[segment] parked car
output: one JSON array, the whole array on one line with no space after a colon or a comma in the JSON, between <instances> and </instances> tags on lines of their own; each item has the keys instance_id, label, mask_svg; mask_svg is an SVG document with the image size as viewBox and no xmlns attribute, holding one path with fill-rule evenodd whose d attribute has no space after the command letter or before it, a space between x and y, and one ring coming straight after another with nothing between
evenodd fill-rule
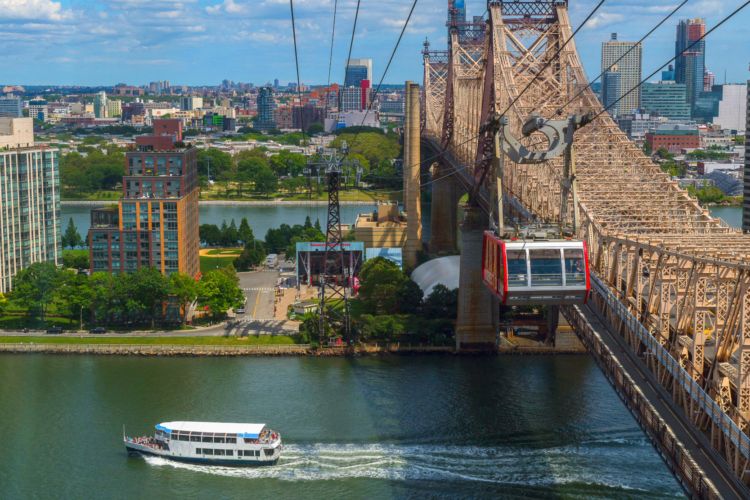
<instances>
[{"instance_id":1,"label":"parked car","mask_svg":"<svg viewBox=\"0 0 750 500\"><path fill-rule=\"evenodd\" d=\"M103 327L94 327L89 330L89 333L94 334L100 334L107 333L107 330Z\"/></svg>"},{"instance_id":2,"label":"parked car","mask_svg":"<svg viewBox=\"0 0 750 500\"><path fill-rule=\"evenodd\" d=\"M239 315L240 314L245 314L246 311L244 307L240 307L240 308L235 309L235 313Z\"/></svg>"},{"instance_id":3,"label":"parked car","mask_svg":"<svg viewBox=\"0 0 750 500\"><path fill-rule=\"evenodd\" d=\"M58 326L54 326L47 329L46 333L51 334L62 334L64 330L63 329L62 327Z\"/></svg>"}]
</instances>

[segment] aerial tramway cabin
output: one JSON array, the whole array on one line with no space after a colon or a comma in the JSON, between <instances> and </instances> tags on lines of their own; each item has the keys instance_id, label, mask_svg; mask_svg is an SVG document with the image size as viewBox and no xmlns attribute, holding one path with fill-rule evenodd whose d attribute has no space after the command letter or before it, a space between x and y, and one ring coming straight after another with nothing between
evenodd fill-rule
<instances>
[{"instance_id":1,"label":"aerial tramway cabin","mask_svg":"<svg viewBox=\"0 0 750 500\"><path fill-rule=\"evenodd\" d=\"M584 241L566 240L505 240L488 231L484 236L482 275L485 284L500 300L503 305L549 305L582 304L587 301L591 288L587 245Z\"/></svg>"}]
</instances>

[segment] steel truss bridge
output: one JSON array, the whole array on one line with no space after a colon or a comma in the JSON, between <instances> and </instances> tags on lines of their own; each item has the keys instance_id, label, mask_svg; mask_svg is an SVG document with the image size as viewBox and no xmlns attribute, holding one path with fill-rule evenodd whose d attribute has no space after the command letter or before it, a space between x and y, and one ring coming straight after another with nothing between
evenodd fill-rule
<instances>
[{"instance_id":1,"label":"steel truss bridge","mask_svg":"<svg viewBox=\"0 0 750 500\"><path fill-rule=\"evenodd\" d=\"M432 251L455 250L457 236L445 233L461 192L470 192L469 209L487 212L494 181L491 171L492 133L482 133L480 127L496 114L505 114L515 135L520 138L522 122L534 111L546 118L562 118L573 114L595 113L596 120L576 133L574 145L579 197L577 206L567 209L569 218L577 210L580 236L588 242L596 284L592 305L567 308L563 311L686 489L697 497L745 496L750 483L748 425L750 417L750 238L711 216L620 131L590 89L573 38L566 1L489 1L487 23L470 31L473 36L464 36L466 30L453 27L447 52L425 48L421 143L439 159L430 161L433 174L433 223L437 211L443 210L441 227L433 227ZM503 177L505 193L519 210L547 223L560 220L562 159L552 160L543 165L514 164L506 158ZM467 284L462 254L462 301L479 300L480 275L471 267L473 283ZM478 339L481 321L464 321L459 311L458 337ZM530 148L545 145L534 135L524 140ZM679 416L678 423L671 424L665 410ZM490 227L488 217L468 214L485 222L481 229ZM487 313L474 304L473 317ZM688 429L681 441L677 426Z\"/></svg>"}]
</instances>

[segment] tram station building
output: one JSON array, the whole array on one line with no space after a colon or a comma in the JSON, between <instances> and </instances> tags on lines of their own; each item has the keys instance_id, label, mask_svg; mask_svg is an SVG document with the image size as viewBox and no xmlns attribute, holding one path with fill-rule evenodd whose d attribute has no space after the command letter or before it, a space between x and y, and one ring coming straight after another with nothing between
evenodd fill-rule
<instances>
[{"instance_id":1,"label":"tram station building","mask_svg":"<svg viewBox=\"0 0 750 500\"><path fill-rule=\"evenodd\" d=\"M296 245L296 274L298 283L310 286L318 286L320 283L320 276L324 271L326 244L325 242L298 242ZM358 276L365 254L365 248L364 243L357 241L342 243L344 258L344 266L350 270L350 275L355 277ZM337 266L338 274L335 279L344 282L343 271L340 264ZM333 250L338 251L340 247L336 246Z\"/></svg>"}]
</instances>

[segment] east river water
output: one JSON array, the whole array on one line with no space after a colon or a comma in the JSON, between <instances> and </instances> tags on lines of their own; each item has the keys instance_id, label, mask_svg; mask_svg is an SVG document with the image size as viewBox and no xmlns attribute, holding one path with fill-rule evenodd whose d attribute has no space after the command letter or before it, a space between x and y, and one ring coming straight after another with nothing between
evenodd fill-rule
<instances>
[{"instance_id":1,"label":"east river water","mask_svg":"<svg viewBox=\"0 0 750 500\"><path fill-rule=\"evenodd\" d=\"M414 497L651 498L682 497L682 491L590 356L454 358L449 356L346 359L270 358L188 358L180 359L36 355L0 356L0 498L391 498ZM131 433L151 433L155 423L172 420L264 422L281 432L286 446L278 466L253 469L185 465L158 458L128 458L121 444L122 425ZM239 207L201 206L202 222L217 223L246 215L259 238L280 223L302 223L306 215L325 221L325 207ZM87 230L89 207L65 207L63 217L74 217L82 234ZM345 206L341 217L349 223L369 206ZM718 209L715 213L734 225L739 218L739 209Z\"/></svg>"},{"instance_id":2,"label":"east river water","mask_svg":"<svg viewBox=\"0 0 750 500\"><path fill-rule=\"evenodd\" d=\"M397 498L408 497L665 498L682 496L680 488L590 357L581 356L456 358L451 356L343 359L283 358L150 358L25 355L0 355L0 498ZM128 457L121 443L122 425L130 433L152 432L154 423L172 420L264 422L283 433L284 452L277 466L260 468L230 468L179 464L164 459Z\"/></svg>"}]
</instances>

